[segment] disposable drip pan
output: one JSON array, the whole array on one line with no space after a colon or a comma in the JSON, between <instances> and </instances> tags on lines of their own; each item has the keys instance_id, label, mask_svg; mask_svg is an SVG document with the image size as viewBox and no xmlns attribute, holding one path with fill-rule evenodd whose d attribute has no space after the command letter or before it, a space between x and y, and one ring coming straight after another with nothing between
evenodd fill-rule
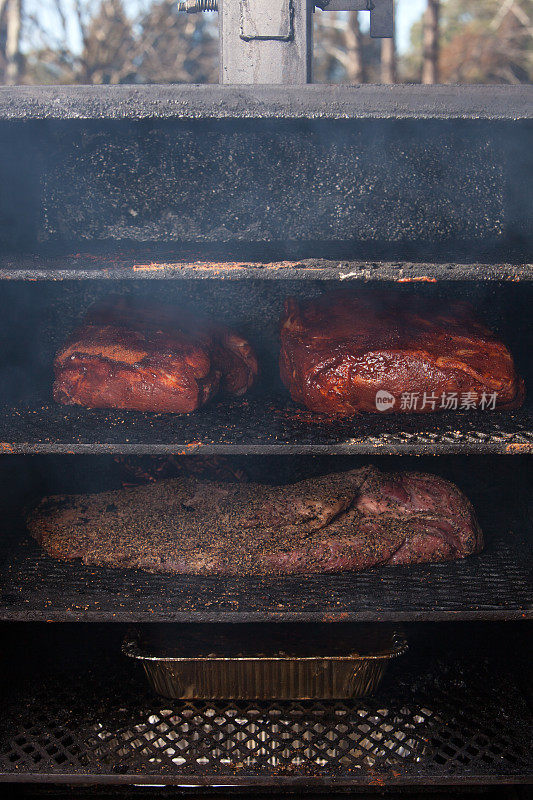
<instances>
[{"instance_id":1,"label":"disposable drip pan","mask_svg":"<svg viewBox=\"0 0 533 800\"><path fill-rule=\"evenodd\" d=\"M330 699L357 698L376 692L390 660L404 653L408 647L402 629L384 624L340 626L334 624L308 626L258 624L254 626L229 626L229 631L219 630L208 636L181 628L173 635L172 626L164 626L164 631L137 632L126 637L123 646L124 654L141 662L154 692L173 699Z\"/></svg>"}]
</instances>

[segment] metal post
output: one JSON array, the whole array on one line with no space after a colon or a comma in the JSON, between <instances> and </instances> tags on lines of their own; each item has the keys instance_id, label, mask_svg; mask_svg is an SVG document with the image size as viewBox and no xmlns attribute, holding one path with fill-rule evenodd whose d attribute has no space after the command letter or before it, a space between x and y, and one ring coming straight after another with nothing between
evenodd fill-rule
<instances>
[{"instance_id":1,"label":"metal post","mask_svg":"<svg viewBox=\"0 0 533 800\"><path fill-rule=\"evenodd\" d=\"M325 10L371 11L371 37L393 37L393 16L394 0L178 0L177 7L180 12L190 13L219 10L220 51L220 84L260 84L275 85L304 84L312 82L313 41L312 36L312 15L316 6Z\"/></svg>"},{"instance_id":2,"label":"metal post","mask_svg":"<svg viewBox=\"0 0 533 800\"><path fill-rule=\"evenodd\" d=\"M220 82L224 84L306 84L312 81L312 22L313 0L219 0L220 58Z\"/></svg>"}]
</instances>

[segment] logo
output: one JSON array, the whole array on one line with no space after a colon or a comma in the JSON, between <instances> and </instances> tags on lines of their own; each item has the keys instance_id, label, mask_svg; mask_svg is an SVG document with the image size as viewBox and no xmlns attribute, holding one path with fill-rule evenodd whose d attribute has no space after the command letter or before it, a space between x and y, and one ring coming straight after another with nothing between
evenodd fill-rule
<instances>
[{"instance_id":1,"label":"logo","mask_svg":"<svg viewBox=\"0 0 533 800\"><path fill-rule=\"evenodd\" d=\"M395 398L392 394L385 390L379 390L376 394L375 401L376 407L378 411L383 412L393 408L396 402Z\"/></svg>"}]
</instances>

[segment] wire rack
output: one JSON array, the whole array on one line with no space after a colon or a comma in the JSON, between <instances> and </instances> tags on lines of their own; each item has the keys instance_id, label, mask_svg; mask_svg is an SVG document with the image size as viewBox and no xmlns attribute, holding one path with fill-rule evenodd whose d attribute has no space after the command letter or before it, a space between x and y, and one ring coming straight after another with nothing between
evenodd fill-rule
<instances>
[{"instance_id":1,"label":"wire rack","mask_svg":"<svg viewBox=\"0 0 533 800\"><path fill-rule=\"evenodd\" d=\"M74 670L56 677L40 672L38 665L7 700L0 726L0 768L2 780L44 780L114 783L276 784L306 782L371 785L523 782L532 776L531 714L515 683L484 657L422 660L412 655L392 665L379 696L357 701L329 702L179 702L161 699L150 693L141 675L118 660L107 663L106 670Z\"/></svg>"},{"instance_id":2,"label":"wire rack","mask_svg":"<svg viewBox=\"0 0 533 800\"><path fill-rule=\"evenodd\" d=\"M357 573L289 577L277 579L244 578L240 579L153 575L137 570L125 570L83 566L79 563L63 563L46 556L18 521L4 531L5 560L0 566L2 589L0 596L0 620L61 620L182 621L349 620L521 619L533 616L533 589L530 576L532 546L527 522L514 525L502 535L488 531L486 548L483 553L458 562L375 569Z\"/></svg>"},{"instance_id":3,"label":"wire rack","mask_svg":"<svg viewBox=\"0 0 533 800\"><path fill-rule=\"evenodd\" d=\"M266 397L211 404L192 415L152 414L99 410L95 411L52 404L40 406L0 407L0 453L85 453L190 454L194 453L215 454L380 454L533 453L533 418L531 402L516 412L471 412L422 415L362 415L350 420L333 420L315 415L280 397Z\"/></svg>"}]
</instances>

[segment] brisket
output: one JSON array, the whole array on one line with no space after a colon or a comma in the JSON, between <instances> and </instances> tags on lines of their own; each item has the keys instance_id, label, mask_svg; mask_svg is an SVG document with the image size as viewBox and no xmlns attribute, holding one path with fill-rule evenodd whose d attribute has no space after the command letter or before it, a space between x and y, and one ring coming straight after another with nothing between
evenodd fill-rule
<instances>
[{"instance_id":1,"label":"brisket","mask_svg":"<svg viewBox=\"0 0 533 800\"><path fill-rule=\"evenodd\" d=\"M28 517L29 530L50 556L65 560L80 559L86 564L140 569L156 573L214 575L260 575L303 574L360 570L373 566L459 559L481 550L482 536L470 503L455 485L435 476L408 472L385 474L371 467L305 480L287 486L205 483L192 478L163 480L146 486L94 494L45 498Z\"/></svg>"}]
</instances>

